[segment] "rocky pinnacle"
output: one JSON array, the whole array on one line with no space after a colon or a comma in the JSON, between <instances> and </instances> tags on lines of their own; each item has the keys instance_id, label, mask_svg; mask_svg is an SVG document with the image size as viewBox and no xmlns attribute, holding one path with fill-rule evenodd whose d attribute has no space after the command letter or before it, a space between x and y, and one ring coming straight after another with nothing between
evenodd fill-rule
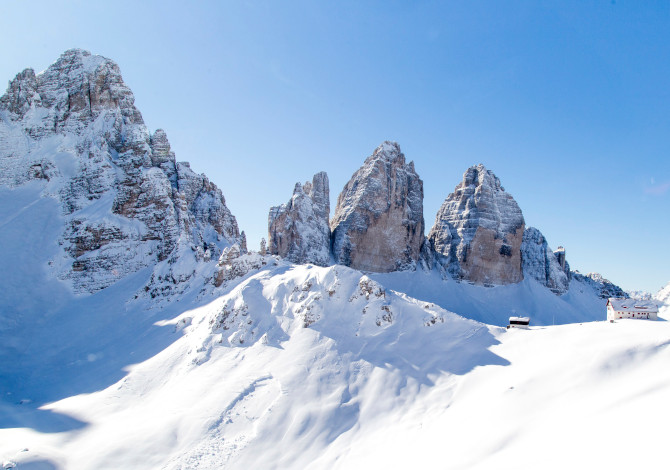
<instances>
[{"instance_id":1,"label":"rocky pinnacle","mask_svg":"<svg viewBox=\"0 0 670 470\"><path fill-rule=\"evenodd\" d=\"M332 237L332 252L337 263L365 271L384 272L415 268L424 238L423 199L423 183L415 171L413 162L407 164L397 142L383 142L354 174L339 196L334 216L331 221Z\"/></svg>"},{"instance_id":2,"label":"rocky pinnacle","mask_svg":"<svg viewBox=\"0 0 670 470\"><path fill-rule=\"evenodd\" d=\"M463 174L463 180L445 200L437 214L435 223L429 234L428 238L438 264L455 278L486 285L517 283L523 279L521 260L521 247L525 225L522 213L518 205L511 195L505 191L497 177L481 164L470 168Z\"/></svg>"}]
</instances>

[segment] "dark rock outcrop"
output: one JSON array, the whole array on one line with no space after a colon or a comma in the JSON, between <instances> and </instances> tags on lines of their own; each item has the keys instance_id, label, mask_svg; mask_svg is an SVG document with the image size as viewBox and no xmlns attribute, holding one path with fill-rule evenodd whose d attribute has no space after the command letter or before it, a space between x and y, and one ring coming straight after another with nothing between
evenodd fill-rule
<instances>
[{"instance_id":1,"label":"dark rock outcrop","mask_svg":"<svg viewBox=\"0 0 670 470\"><path fill-rule=\"evenodd\" d=\"M606 299L612 297L625 298L629 298L629 295L622 289L608 280L598 273L590 273L583 275L576 271L571 274L575 280L590 286L596 291L601 298Z\"/></svg>"}]
</instances>

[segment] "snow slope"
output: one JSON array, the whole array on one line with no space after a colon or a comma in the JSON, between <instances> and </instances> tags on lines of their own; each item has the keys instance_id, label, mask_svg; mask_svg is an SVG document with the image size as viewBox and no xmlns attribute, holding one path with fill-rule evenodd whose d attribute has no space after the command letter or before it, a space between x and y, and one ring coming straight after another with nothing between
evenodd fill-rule
<instances>
[{"instance_id":1,"label":"snow slope","mask_svg":"<svg viewBox=\"0 0 670 470\"><path fill-rule=\"evenodd\" d=\"M498 337L502 343L491 348L492 352L509 361L509 367L480 367L460 379L447 399L448 388L439 384L412 407L380 424L375 431L361 433L358 449L351 452L338 461L338 468L385 468L423 467L436 468L661 468L665 460L666 431L670 410L666 403L670 386L670 374L665 366L670 358L668 322L636 322L632 320L610 324L602 322L512 331ZM384 452L372 451L383 444Z\"/></svg>"},{"instance_id":2,"label":"snow slope","mask_svg":"<svg viewBox=\"0 0 670 470\"><path fill-rule=\"evenodd\" d=\"M104 290L83 298L60 292L62 303L29 329L19 324L33 315L27 309L2 327L3 349L14 339L13 351L3 350L3 357L14 357L13 365L2 363L3 386L0 419L0 460L17 468L111 469L316 468L560 468L593 465L654 467L665 459L664 434L670 413L665 401L670 391L670 323L663 321L596 322L510 331L468 320L432 304L397 293L357 271L341 266L325 268L279 263L227 284L223 295L205 304L195 297L161 310L146 310L147 304L119 301L126 286ZM58 286L46 286L56 295Z\"/></svg>"},{"instance_id":3,"label":"snow slope","mask_svg":"<svg viewBox=\"0 0 670 470\"><path fill-rule=\"evenodd\" d=\"M252 463L263 468L303 468L342 435L358 426L362 416L383 413L412 400L425 387L430 387L439 375L463 374L477 365L505 362L486 350L495 341L488 327L387 290L356 271L343 267L324 268L279 265L250 276L227 294L198 309L190 310L168 322L158 324L175 341L147 361L124 368L128 375L97 392L73 395L45 405L3 403L6 413L16 415L14 421L4 422L0 432L1 452L5 459L41 458L63 468L217 468L226 463ZM75 384L69 384L69 390L43 390L41 383L23 384L17 378L10 393L39 403L74 392ZM116 346L87 337L98 345L101 357L115 351ZM86 370L86 377L101 387L104 371ZM27 349L23 363L35 365L42 354ZM160 350L167 338L147 335L142 338ZM56 382L65 378L53 370L42 370L43 379ZM61 362L70 352L53 349L54 361ZM291 441L295 453L277 445L277 439ZM60 336L66 326L51 325L51 333ZM393 392L386 397L377 396L379 387ZM154 326L138 323L135 328L152 330ZM434 345L427 355L423 341ZM381 373L382 383L374 378ZM79 384L84 393L87 384Z\"/></svg>"},{"instance_id":4,"label":"snow slope","mask_svg":"<svg viewBox=\"0 0 670 470\"><path fill-rule=\"evenodd\" d=\"M370 274L371 277L391 289L401 291L413 297L438 304L444 308L471 319L493 325L506 326L510 316L530 316L532 325L546 325L605 320L606 299L601 298L593 285L572 278L567 293L560 296L530 277L516 284L503 285L488 287L443 278L438 272L417 270L417 272L405 273Z\"/></svg>"},{"instance_id":5,"label":"snow slope","mask_svg":"<svg viewBox=\"0 0 670 470\"><path fill-rule=\"evenodd\" d=\"M669 304L670 302L670 282L667 283L654 297L654 299L660 303Z\"/></svg>"}]
</instances>

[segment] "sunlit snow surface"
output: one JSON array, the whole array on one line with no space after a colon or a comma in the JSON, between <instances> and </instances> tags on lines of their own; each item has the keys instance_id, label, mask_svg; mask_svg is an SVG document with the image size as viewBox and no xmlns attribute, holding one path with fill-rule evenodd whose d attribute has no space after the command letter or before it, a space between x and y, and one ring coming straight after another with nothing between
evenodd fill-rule
<instances>
[{"instance_id":1,"label":"sunlit snow surface","mask_svg":"<svg viewBox=\"0 0 670 470\"><path fill-rule=\"evenodd\" d=\"M3 271L0 332L0 461L5 467L59 469L388 468L657 468L666 462L665 435L670 416L667 399L670 395L670 322L633 320L587 322L510 331L461 317L440 307L467 309L472 318L499 323L503 314L527 315L541 323L587 320L595 320L593 306L601 301L579 287L560 298L533 283L490 289L444 281L430 274L367 275L344 267L323 268L282 264L251 273L227 286L220 297L204 297L195 292L159 310L144 301L128 301L149 275L143 272L90 296L76 296L50 274L47 262L58 253L59 214L55 203L29 187L0 191L0 259ZM395 291L411 292L419 301Z\"/></svg>"}]
</instances>

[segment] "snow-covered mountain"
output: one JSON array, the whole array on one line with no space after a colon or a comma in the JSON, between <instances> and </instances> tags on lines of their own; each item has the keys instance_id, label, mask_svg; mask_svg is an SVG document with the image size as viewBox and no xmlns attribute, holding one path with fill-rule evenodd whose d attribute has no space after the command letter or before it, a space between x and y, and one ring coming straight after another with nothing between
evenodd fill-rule
<instances>
[{"instance_id":1,"label":"snow-covered mountain","mask_svg":"<svg viewBox=\"0 0 670 470\"><path fill-rule=\"evenodd\" d=\"M321 172L314 175L312 181L304 184L296 183L292 197L287 204L271 207L269 215L269 248L269 252L295 263L311 263L321 266L331 265L330 247L331 237L329 222L330 207L329 194L329 182L326 172Z\"/></svg>"},{"instance_id":2,"label":"snow-covered mountain","mask_svg":"<svg viewBox=\"0 0 670 470\"><path fill-rule=\"evenodd\" d=\"M81 295L110 287L134 274L146 278L127 298L180 298L190 288L199 293L212 292L236 277L262 265L256 260L235 260L246 252L246 242L219 189L204 176L193 173L186 163L177 163L164 130L149 133L116 64L108 59L77 49L68 51L40 75L28 69L17 75L0 101L0 185L10 206L22 208L11 216L30 224L49 224L49 238L31 246L58 246L50 252L45 269ZM470 318L504 326L510 313L530 314L538 325L601 318L601 278L576 276L574 293L553 300L534 284L531 279L560 295L569 292L570 272L565 261L562 266L537 229L523 231L524 221L519 207L492 172L480 165L467 170L461 183L447 199L428 240L423 235L423 187L411 161L407 164L398 144L386 141L374 151L343 189L329 231L329 180L324 172L315 175L311 183L296 186L290 202L270 210L270 252L293 262L327 265L334 261L370 272L415 270L402 287L396 284L397 275L388 281L397 289L419 298L429 298ZM17 312L33 295L29 284L7 287L4 305ZM452 283L449 274L440 279L431 269L433 260L441 267L455 267L454 278L469 282ZM508 289L482 290L468 283L503 284L513 280ZM437 241L447 237L456 248L441 252ZM493 245L480 244L475 233L490 233ZM500 255L490 263L477 256L485 251ZM524 234L524 243L510 242L517 229ZM5 246L26 246L25 240L6 240ZM480 274L470 279L462 266L469 266ZM585 300L592 291L599 292L590 302ZM25 263L17 254L14 264Z\"/></svg>"},{"instance_id":3,"label":"snow-covered mountain","mask_svg":"<svg viewBox=\"0 0 670 470\"><path fill-rule=\"evenodd\" d=\"M562 248L554 251L550 248L547 241L540 231L533 227L528 227L523 234L523 241L521 247L522 268L524 277L534 279L550 289L557 294L565 293L569 288L570 282L572 275L569 265L565 259L565 252Z\"/></svg>"},{"instance_id":4,"label":"snow-covered mountain","mask_svg":"<svg viewBox=\"0 0 670 470\"><path fill-rule=\"evenodd\" d=\"M422 181L395 143L384 142L345 185L329 228L328 178L324 172L296 187L289 202L270 210L270 254L247 252L245 239L216 185L177 161L164 131L148 132L115 63L81 50L70 50L40 75L27 68L12 81L0 104L0 267L6 274L0 287L0 462L6 468L88 469L339 468L558 468L605 465L654 467L662 459L670 375L667 371L669 322L605 321L605 297L625 293L598 274L571 273L562 250L553 251L539 230L526 226L520 209L492 172L481 166L471 167L439 213L430 241L424 236ZM619 445L623 424L644 431L645 452ZM510 315L530 315L533 328L527 331L502 329ZM662 320L669 316L670 285L657 294Z\"/></svg>"},{"instance_id":5,"label":"snow-covered mountain","mask_svg":"<svg viewBox=\"0 0 670 470\"><path fill-rule=\"evenodd\" d=\"M504 190L498 178L481 164L469 168L463 176L463 180L446 199L437 214L435 223L428 236L431 247L434 251L439 265L457 279L462 279L479 284L497 285L518 283L524 278L522 268L521 247L524 234L525 222L520 208L512 196Z\"/></svg>"},{"instance_id":6,"label":"snow-covered mountain","mask_svg":"<svg viewBox=\"0 0 670 470\"><path fill-rule=\"evenodd\" d=\"M20 188L34 191L35 198L48 197L57 202L61 226L58 236L59 251L49 262L50 269L60 279L69 281L76 293L89 293L105 288L144 268L153 269L153 275L146 287L146 294L154 297L175 291L182 292L186 283L198 274L202 279L212 274L203 266L208 263L211 272L222 249L234 243L243 243L235 218L227 208L221 191L204 176L195 174L186 163L177 163L165 133L160 129L151 136L134 104L133 94L123 81L118 66L111 60L77 49L66 52L44 72L36 75L31 68L21 72L10 84L7 92L0 100L0 185L6 188Z\"/></svg>"}]
</instances>

